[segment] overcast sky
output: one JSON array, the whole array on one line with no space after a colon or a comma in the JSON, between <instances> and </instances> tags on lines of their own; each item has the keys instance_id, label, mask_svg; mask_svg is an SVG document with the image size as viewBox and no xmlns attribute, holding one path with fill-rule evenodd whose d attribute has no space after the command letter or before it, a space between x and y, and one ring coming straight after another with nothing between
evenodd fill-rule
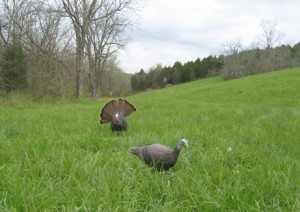
<instances>
[{"instance_id":1,"label":"overcast sky","mask_svg":"<svg viewBox=\"0 0 300 212\"><path fill-rule=\"evenodd\" d=\"M300 41L300 0L267 0L263 1L255 0L151 0L142 0L142 7L139 12L139 29L135 29L132 33L132 38L124 50L120 51L119 58L120 67L127 73L135 73L143 69L147 71L158 64L165 66L171 66L177 61L184 63L189 61L193 61L199 58L201 59L210 55L219 55L224 48L223 44L232 41L240 41L245 49L254 42L258 41L258 37L262 32L261 24L263 19L270 20L276 20L277 24L276 30L282 34L281 43L293 45Z\"/></svg>"}]
</instances>

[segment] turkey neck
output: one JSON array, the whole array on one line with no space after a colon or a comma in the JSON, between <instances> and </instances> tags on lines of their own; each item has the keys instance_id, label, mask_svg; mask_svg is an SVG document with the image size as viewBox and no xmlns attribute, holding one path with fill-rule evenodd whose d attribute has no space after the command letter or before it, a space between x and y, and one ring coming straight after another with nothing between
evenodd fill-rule
<instances>
[{"instance_id":1,"label":"turkey neck","mask_svg":"<svg viewBox=\"0 0 300 212\"><path fill-rule=\"evenodd\" d=\"M144 156L143 147L132 147L131 149L131 153L137 155L141 160L145 160L143 158Z\"/></svg>"},{"instance_id":2,"label":"turkey neck","mask_svg":"<svg viewBox=\"0 0 300 212\"><path fill-rule=\"evenodd\" d=\"M180 153L180 150L176 148L175 148L172 153L175 159L177 160L178 157Z\"/></svg>"}]
</instances>

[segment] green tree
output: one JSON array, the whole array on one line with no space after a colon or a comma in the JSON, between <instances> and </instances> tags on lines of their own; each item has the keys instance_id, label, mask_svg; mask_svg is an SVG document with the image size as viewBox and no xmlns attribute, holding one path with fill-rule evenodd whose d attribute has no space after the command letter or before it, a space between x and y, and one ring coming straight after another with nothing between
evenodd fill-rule
<instances>
[{"instance_id":1,"label":"green tree","mask_svg":"<svg viewBox=\"0 0 300 212\"><path fill-rule=\"evenodd\" d=\"M132 89L137 91L138 90L145 90L146 88L146 75L143 69L141 69L140 72L139 72L132 76L131 81L131 85Z\"/></svg>"},{"instance_id":2,"label":"green tree","mask_svg":"<svg viewBox=\"0 0 300 212\"><path fill-rule=\"evenodd\" d=\"M186 64L185 64L182 69L181 74L181 82L188 82L194 80L195 76L194 78L194 72L193 67L191 62L190 62Z\"/></svg>"},{"instance_id":3,"label":"green tree","mask_svg":"<svg viewBox=\"0 0 300 212\"><path fill-rule=\"evenodd\" d=\"M182 66L183 67L181 63L179 61L175 62L175 63L172 68L171 77L171 83L176 84L181 82L180 74L182 70Z\"/></svg>"},{"instance_id":4,"label":"green tree","mask_svg":"<svg viewBox=\"0 0 300 212\"><path fill-rule=\"evenodd\" d=\"M1 66L2 71L0 73L1 74L0 78L2 78L2 83L1 88L7 92L9 92L13 90L21 90L26 88L26 71L25 54L22 48L19 44L8 44L4 50L3 54L2 67Z\"/></svg>"},{"instance_id":5,"label":"green tree","mask_svg":"<svg viewBox=\"0 0 300 212\"><path fill-rule=\"evenodd\" d=\"M164 86L169 83L171 82L171 78L172 68L170 67L164 67L161 72L160 77L160 81L161 79L162 86Z\"/></svg>"}]
</instances>

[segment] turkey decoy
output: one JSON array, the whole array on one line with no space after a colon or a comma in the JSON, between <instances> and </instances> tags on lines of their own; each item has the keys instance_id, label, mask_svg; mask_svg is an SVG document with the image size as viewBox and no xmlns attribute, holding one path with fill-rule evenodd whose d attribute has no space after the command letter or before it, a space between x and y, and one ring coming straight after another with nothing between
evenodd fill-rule
<instances>
[{"instance_id":1,"label":"turkey decoy","mask_svg":"<svg viewBox=\"0 0 300 212\"><path fill-rule=\"evenodd\" d=\"M179 140L179 141L174 149L170 149L170 148L160 144L147 144L143 146L139 147L132 147L131 149L131 153L136 155L146 164L151 167L155 167L158 171L165 171L169 169L175 165L176 163L182 147L188 147L188 140L183 138L183 139Z\"/></svg>"},{"instance_id":2,"label":"turkey decoy","mask_svg":"<svg viewBox=\"0 0 300 212\"><path fill-rule=\"evenodd\" d=\"M113 132L116 131L126 131L128 126L128 124L126 120L125 121L125 117L129 115L133 112L136 111L135 107L126 100L121 98L117 100L112 100L104 105L104 106L101 111L100 116L100 124L109 123L111 123L111 129Z\"/></svg>"}]
</instances>

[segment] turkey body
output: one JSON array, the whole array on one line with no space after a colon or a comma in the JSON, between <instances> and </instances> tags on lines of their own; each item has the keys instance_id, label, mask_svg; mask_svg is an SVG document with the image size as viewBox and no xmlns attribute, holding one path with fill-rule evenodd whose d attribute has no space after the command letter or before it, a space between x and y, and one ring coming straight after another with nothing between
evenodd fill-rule
<instances>
[{"instance_id":1,"label":"turkey body","mask_svg":"<svg viewBox=\"0 0 300 212\"><path fill-rule=\"evenodd\" d=\"M125 118L127 116L136 111L135 107L126 100L124 99L120 99L116 100L112 100L104 105L104 106L101 111L100 116L100 124L111 123L111 129L113 132L118 131L126 131L128 127L128 124Z\"/></svg>"},{"instance_id":2,"label":"turkey body","mask_svg":"<svg viewBox=\"0 0 300 212\"><path fill-rule=\"evenodd\" d=\"M124 117L122 115L118 115L118 118L114 118L111 122L111 129L113 132L116 131L126 131L128 126L128 124Z\"/></svg>"},{"instance_id":3,"label":"turkey body","mask_svg":"<svg viewBox=\"0 0 300 212\"><path fill-rule=\"evenodd\" d=\"M160 144L147 144L143 146L139 147L132 147L131 149L131 153L136 155L146 164L151 167L155 167L158 171L166 171L173 167L176 163L180 153L182 147L187 147L189 142L185 139L181 139L178 143L174 149L170 149L170 148L164 145Z\"/></svg>"}]
</instances>

